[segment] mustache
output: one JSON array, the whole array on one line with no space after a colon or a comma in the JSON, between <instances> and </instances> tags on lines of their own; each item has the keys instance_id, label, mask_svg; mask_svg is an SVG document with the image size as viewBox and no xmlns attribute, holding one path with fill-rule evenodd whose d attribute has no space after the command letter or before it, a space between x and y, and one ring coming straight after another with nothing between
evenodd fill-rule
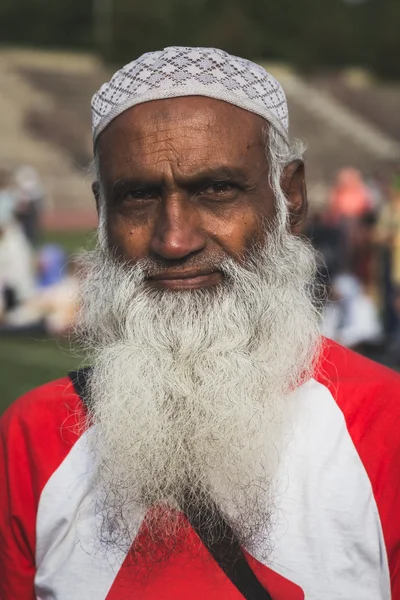
<instances>
[{"instance_id":1,"label":"mustache","mask_svg":"<svg viewBox=\"0 0 400 600\"><path fill-rule=\"evenodd\" d=\"M223 257L213 255L209 256L201 256L175 260L166 260L155 258L145 259L139 262L139 266L146 277L151 278L172 273L202 273L218 271L222 271L225 265L230 261L229 257Z\"/></svg>"},{"instance_id":2,"label":"mustache","mask_svg":"<svg viewBox=\"0 0 400 600\"><path fill-rule=\"evenodd\" d=\"M143 258L134 260L123 257L111 249L107 249L103 250L104 258L113 259L114 263L119 265L122 270L128 274L134 272L140 276L144 280L162 275L176 274L180 272L185 273L209 273L219 271L223 273L226 277L230 277L237 267L253 272L259 260L258 255L265 249L265 243L256 243L251 248L243 251L235 257L229 255L222 251L213 251L206 254L203 252L199 254L171 260L156 256Z\"/></svg>"}]
</instances>

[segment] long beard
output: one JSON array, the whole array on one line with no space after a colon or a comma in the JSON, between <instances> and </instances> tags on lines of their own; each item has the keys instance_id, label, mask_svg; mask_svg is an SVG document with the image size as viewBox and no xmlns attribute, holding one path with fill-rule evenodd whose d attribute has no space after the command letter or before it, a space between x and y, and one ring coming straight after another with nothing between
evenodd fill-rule
<instances>
[{"instance_id":1,"label":"long beard","mask_svg":"<svg viewBox=\"0 0 400 600\"><path fill-rule=\"evenodd\" d=\"M319 312L313 300L314 254L308 243L285 232L268 233L266 247L253 250L242 266L229 258L216 266L225 274L223 283L213 289L179 292L155 290L149 287L145 277L152 265L143 261L133 266L122 263L101 247L85 257L79 336L91 353L94 366L90 382L90 422L94 424L92 440L97 463L98 505L102 515L101 535L104 542L129 547L135 534L138 513L147 514L146 525L156 538L177 539L182 522L179 511L208 515L201 526L211 542L221 516L229 524L238 540L249 548L266 534L270 514L273 509L272 482L278 467L286 427L289 419L287 396L312 374L319 347Z\"/></svg>"}]
</instances>

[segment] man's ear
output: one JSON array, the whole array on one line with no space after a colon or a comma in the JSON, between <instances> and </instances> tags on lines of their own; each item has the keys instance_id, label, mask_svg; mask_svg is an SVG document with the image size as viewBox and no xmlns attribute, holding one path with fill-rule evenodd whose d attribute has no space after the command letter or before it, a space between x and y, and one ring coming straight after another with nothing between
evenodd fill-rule
<instances>
[{"instance_id":1,"label":"man's ear","mask_svg":"<svg viewBox=\"0 0 400 600\"><path fill-rule=\"evenodd\" d=\"M95 199L96 205L96 209L98 214L99 214L100 196L100 185L99 181L94 181L92 184L92 191Z\"/></svg>"},{"instance_id":2,"label":"man's ear","mask_svg":"<svg viewBox=\"0 0 400 600\"><path fill-rule=\"evenodd\" d=\"M289 217L290 226L292 233L299 233L307 215L308 205L307 191L305 179L305 170L303 161L298 159L292 162L285 168L281 182L282 188L288 199Z\"/></svg>"}]
</instances>

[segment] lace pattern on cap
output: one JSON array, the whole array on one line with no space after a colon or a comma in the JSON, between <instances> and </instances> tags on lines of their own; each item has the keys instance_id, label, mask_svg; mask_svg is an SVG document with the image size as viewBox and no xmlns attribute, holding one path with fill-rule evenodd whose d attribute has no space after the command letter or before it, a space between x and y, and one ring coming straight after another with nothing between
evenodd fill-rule
<instances>
[{"instance_id":1,"label":"lace pattern on cap","mask_svg":"<svg viewBox=\"0 0 400 600\"><path fill-rule=\"evenodd\" d=\"M288 135L288 110L284 92L278 81L260 66L248 60L233 56L219 49L205 48L171 47L163 50L144 54L121 69L92 97L92 118L94 142L107 125L117 116L134 105L152 100L197 95L220 99L260 115L275 126L286 140Z\"/></svg>"}]
</instances>

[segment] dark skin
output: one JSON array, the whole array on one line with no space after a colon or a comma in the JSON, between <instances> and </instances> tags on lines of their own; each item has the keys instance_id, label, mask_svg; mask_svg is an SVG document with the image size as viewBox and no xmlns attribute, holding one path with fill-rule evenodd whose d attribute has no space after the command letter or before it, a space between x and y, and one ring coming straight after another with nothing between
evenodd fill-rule
<instances>
[{"instance_id":1,"label":"dark skin","mask_svg":"<svg viewBox=\"0 0 400 600\"><path fill-rule=\"evenodd\" d=\"M116 250L120 257L133 263L141 259L151 259L155 267L148 282L155 287L177 290L211 287L219 283L223 276L216 266L218 262L229 257L241 262L248 251L256 244L265 242L265 223L271 222L275 216L275 200L268 181L268 169L263 134L267 122L259 116L225 102L204 97L183 97L146 102L129 109L114 119L100 135L97 145L102 189L106 203L106 226L109 246ZM292 233L296 232L306 212L306 193L303 162L295 161L286 168L282 181L283 188L288 198ZM99 210L99 183L94 183L93 188Z\"/></svg>"}]
</instances>

